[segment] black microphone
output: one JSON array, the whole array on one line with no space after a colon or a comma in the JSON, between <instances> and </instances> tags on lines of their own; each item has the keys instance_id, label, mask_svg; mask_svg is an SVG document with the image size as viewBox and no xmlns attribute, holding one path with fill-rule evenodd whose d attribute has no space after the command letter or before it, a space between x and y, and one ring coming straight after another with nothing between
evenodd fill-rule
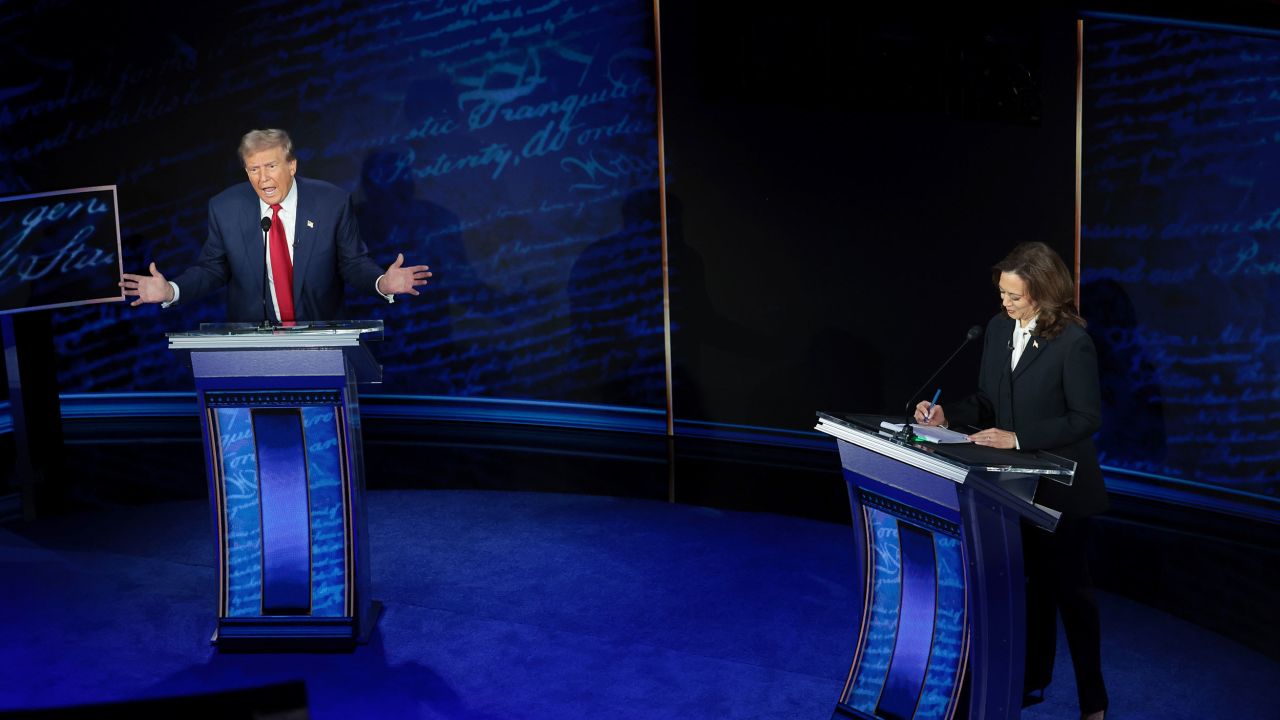
<instances>
[{"instance_id":1,"label":"black microphone","mask_svg":"<svg viewBox=\"0 0 1280 720\"><path fill-rule=\"evenodd\" d=\"M965 339L961 344L913 394L906 404L906 410L911 416L912 421L914 421L914 414L912 410L913 401L937 376L968 343L978 338L983 334L982 326L974 325L967 332Z\"/></svg>"},{"instance_id":2,"label":"black microphone","mask_svg":"<svg viewBox=\"0 0 1280 720\"><path fill-rule=\"evenodd\" d=\"M268 295L269 291L267 258L269 253L269 233L272 226L272 218L264 216L260 222L260 227L263 233L264 247L263 285L262 297L263 313L262 329L269 329L272 323L272 319L269 309L269 302Z\"/></svg>"}]
</instances>

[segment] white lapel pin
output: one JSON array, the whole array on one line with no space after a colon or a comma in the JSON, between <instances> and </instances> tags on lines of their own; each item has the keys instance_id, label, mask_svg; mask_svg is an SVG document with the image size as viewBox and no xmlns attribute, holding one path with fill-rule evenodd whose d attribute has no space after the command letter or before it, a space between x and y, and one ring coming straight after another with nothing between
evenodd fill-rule
<instances>
[{"instance_id":1,"label":"white lapel pin","mask_svg":"<svg viewBox=\"0 0 1280 720\"><path fill-rule=\"evenodd\" d=\"M1033 348L1037 348L1037 350L1039 346L1037 340L1033 340L1032 344Z\"/></svg>"},{"instance_id":2,"label":"white lapel pin","mask_svg":"<svg viewBox=\"0 0 1280 720\"><path fill-rule=\"evenodd\" d=\"M306 223L307 227L311 229L314 229L314 222L311 220L307 220Z\"/></svg>"}]
</instances>

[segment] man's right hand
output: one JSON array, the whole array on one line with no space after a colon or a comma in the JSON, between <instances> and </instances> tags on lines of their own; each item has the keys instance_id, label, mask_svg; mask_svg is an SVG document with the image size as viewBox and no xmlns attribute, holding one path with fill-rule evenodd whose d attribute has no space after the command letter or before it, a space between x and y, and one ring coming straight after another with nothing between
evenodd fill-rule
<instances>
[{"instance_id":1,"label":"man's right hand","mask_svg":"<svg viewBox=\"0 0 1280 720\"><path fill-rule=\"evenodd\" d=\"M154 262L149 265L149 275L123 274L119 286L123 288L125 296L135 296L139 298L130 304L135 307L145 303L162 303L171 302L173 298L173 290L163 275L159 273Z\"/></svg>"}]
</instances>

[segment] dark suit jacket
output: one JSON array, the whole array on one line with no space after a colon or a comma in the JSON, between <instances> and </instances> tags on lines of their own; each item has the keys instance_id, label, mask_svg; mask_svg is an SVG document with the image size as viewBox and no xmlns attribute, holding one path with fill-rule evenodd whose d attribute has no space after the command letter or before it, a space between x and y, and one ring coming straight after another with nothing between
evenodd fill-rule
<instances>
[{"instance_id":1,"label":"dark suit jacket","mask_svg":"<svg viewBox=\"0 0 1280 720\"><path fill-rule=\"evenodd\" d=\"M965 424L981 428L994 427L1015 432L1022 451L1044 450L1078 462L1073 484L1069 487L1042 479L1036 497L1037 503L1081 517L1107 509L1107 493L1091 436L1101 427L1101 398L1095 346L1085 330L1072 323L1053 341L1033 335L1014 370L1010 369L1012 351L1010 343L1014 321L1001 311L987 325L977 393L944 408L950 426Z\"/></svg>"},{"instance_id":2,"label":"dark suit jacket","mask_svg":"<svg viewBox=\"0 0 1280 720\"><path fill-rule=\"evenodd\" d=\"M370 259L353 214L349 194L330 183L295 176L298 202L295 230L293 294L296 320L330 320L341 319L344 281L363 293L376 293L374 283L384 271ZM209 203L209 232L196 264L172 280L180 287L179 303L194 301L224 286L228 286L228 322L257 322L263 319L264 248L258 197L249 183L244 181L216 195ZM274 320L274 312L268 298L267 310Z\"/></svg>"}]
</instances>

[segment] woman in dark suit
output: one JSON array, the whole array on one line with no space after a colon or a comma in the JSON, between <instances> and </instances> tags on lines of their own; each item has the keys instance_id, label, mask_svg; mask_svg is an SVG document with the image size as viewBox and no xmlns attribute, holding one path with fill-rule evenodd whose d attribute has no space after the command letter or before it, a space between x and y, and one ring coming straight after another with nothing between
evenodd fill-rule
<instances>
[{"instance_id":1,"label":"woman in dark suit","mask_svg":"<svg viewBox=\"0 0 1280 720\"><path fill-rule=\"evenodd\" d=\"M1052 675L1056 635L1056 613L1061 613L1075 673L1081 717L1088 720L1104 719L1108 701L1101 670L1099 617L1087 563L1084 518L1104 511L1108 505L1103 478L1091 438L1101 425L1101 401L1095 348L1075 305L1074 279L1061 258L1049 247L1039 242L1021 244L993 268L993 281L999 292L1003 309L988 323L977 392L945 409L921 401L915 412L917 422L935 425L973 426L980 429L968 437L979 445L1028 451L1045 450L1078 463L1072 486L1042 480L1035 501L1063 513L1056 531L1051 534L1023 524L1023 540L1027 585L1027 647L1024 706L1041 700Z\"/></svg>"}]
</instances>

